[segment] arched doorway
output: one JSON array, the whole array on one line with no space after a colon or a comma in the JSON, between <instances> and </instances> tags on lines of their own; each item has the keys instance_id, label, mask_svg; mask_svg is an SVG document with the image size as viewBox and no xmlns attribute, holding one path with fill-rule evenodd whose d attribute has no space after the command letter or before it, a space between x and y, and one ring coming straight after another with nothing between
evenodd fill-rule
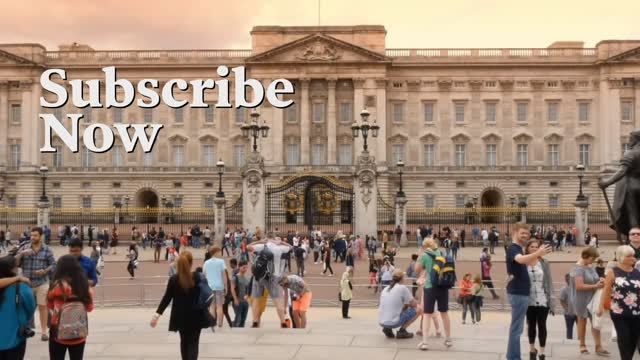
<instances>
[{"instance_id":1,"label":"arched doorway","mask_svg":"<svg viewBox=\"0 0 640 360\"><path fill-rule=\"evenodd\" d=\"M154 223L158 222L158 215L154 212L159 206L159 201L158 196L156 192L150 189L142 189L136 194L135 201L135 207L139 209L138 211L142 211L137 218L139 222L144 223ZM150 211L142 210L148 208L155 210Z\"/></svg>"},{"instance_id":2,"label":"arched doorway","mask_svg":"<svg viewBox=\"0 0 640 360\"><path fill-rule=\"evenodd\" d=\"M490 223L497 224L500 220L500 213L498 208L504 206L503 194L499 189L491 188L487 189L482 193L480 201L480 206L482 210L481 219L482 223Z\"/></svg>"}]
</instances>

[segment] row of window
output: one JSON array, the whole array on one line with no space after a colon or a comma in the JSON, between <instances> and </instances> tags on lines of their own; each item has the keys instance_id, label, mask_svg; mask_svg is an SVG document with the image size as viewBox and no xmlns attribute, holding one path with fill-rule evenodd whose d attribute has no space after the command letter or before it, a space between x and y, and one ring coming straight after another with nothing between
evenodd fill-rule
<instances>
[{"instance_id":1,"label":"row of window","mask_svg":"<svg viewBox=\"0 0 640 360\"><path fill-rule=\"evenodd\" d=\"M465 208L466 204L470 201L470 195L458 194L454 196L455 202L454 204L456 208ZM437 204L436 197L438 196L429 194L424 196L424 204L426 208L430 209L435 208L438 206L442 206L444 204ZM561 196L558 194L550 194L548 197L548 207L556 208L561 206ZM517 195L517 204L522 203L529 204L529 197L526 195Z\"/></svg>"}]
</instances>

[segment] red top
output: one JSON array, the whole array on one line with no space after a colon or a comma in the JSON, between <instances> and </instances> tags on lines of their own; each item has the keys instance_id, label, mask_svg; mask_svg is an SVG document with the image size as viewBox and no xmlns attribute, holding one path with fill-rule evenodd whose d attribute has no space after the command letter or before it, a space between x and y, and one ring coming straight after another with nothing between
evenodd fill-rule
<instances>
[{"instance_id":1,"label":"red top","mask_svg":"<svg viewBox=\"0 0 640 360\"><path fill-rule=\"evenodd\" d=\"M50 290L47 296L47 306L51 313L51 325L54 326L58 324L58 313L60 309L65 302L63 297L70 298L74 295L70 286L63 282L64 293L60 286L56 286ZM84 342L87 338L82 338L70 341L53 339L57 342L66 345L76 345ZM93 309L93 290L89 287L89 292L91 301L87 307L86 305L87 312L91 312Z\"/></svg>"},{"instance_id":2,"label":"red top","mask_svg":"<svg viewBox=\"0 0 640 360\"><path fill-rule=\"evenodd\" d=\"M464 296L471 295L471 294L470 290L473 285L472 281L468 281L463 279L463 280L460 281L460 296Z\"/></svg>"}]
</instances>

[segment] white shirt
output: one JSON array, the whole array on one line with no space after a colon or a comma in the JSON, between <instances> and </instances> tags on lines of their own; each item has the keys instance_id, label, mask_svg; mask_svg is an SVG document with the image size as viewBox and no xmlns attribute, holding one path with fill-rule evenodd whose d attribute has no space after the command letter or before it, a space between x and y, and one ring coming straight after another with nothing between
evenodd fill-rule
<instances>
[{"instance_id":1,"label":"white shirt","mask_svg":"<svg viewBox=\"0 0 640 360\"><path fill-rule=\"evenodd\" d=\"M545 293L543 284L544 278L544 273L540 261L536 265L532 266L527 266L527 270L531 283L529 301L529 306L548 306L547 302L547 298Z\"/></svg>"},{"instance_id":2,"label":"white shirt","mask_svg":"<svg viewBox=\"0 0 640 360\"><path fill-rule=\"evenodd\" d=\"M488 234L487 230L482 230L481 235L483 240L488 240Z\"/></svg>"},{"instance_id":3,"label":"white shirt","mask_svg":"<svg viewBox=\"0 0 640 360\"><path fill-rule=\"evenodd\" d=\"M266 245L273 254L274 266L274 275L278 277L282 275L283 271L283 267L284 263L282 261L282 255L289 253L290 249L289 246L284 245L280 244L276 244L275 242L269 241ZM253 246L254 252L258 253L264 249L265 244L258 244Z\"/></svg>"}]
</instances>

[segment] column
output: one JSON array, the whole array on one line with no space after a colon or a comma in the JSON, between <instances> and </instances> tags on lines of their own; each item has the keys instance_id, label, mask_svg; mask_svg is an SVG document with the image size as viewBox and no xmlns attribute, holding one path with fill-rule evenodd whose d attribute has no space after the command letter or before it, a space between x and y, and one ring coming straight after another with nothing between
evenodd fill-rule
<instances>
[{"instance_id":1,"label":"column","mask_svg":"<svg viewBox=\"0 0 640 360\"><path fill-rule=\"evenodd\" d=\"M402 234L400 240L400 246L405 247L408 245L408 240L406 232L407 231L406 210L406 204L408 200L405 196L397 196L396 199L396 227L400 226L402 230Z\"/></svg>"},{"instance_id":2,"label":"column","mask_svg":"<svg viewBox=\"0 0 640 360\"><path fill-rule=\"evenodd\" d=\"M328 91L327 114L327 142L328 150L327 165L337 165L337 153L336 136L337 132L336 109L336 88L337 78L327 78Z\"/></svg>"},{"instance_id":3,"label":"column","mask_svg":"<svg viewBox=\"0 0 640 360\"><path fill-rule=\"evenodd\" d=\"M222 197L214 197L215 209L215 222L214 227L215 237L214 239L217 244L222 244L222 243L226 228L226 216L225 211L226 199L223 195Z\"/></svg>"},{"instance_id":4,"label":"column","mask_svg":"<svg viewBox=\"0 0 640 360\"><path fill-rule=\"evenodd\" d=\"M378 79L376 82L376 122L379 127L378 137L376 141L376 147L375 151L376 161L377 165L382 165L386 163L387 157L387 139L386 102L387 104L386 93L387 79Z\"/></svg>"},{"instance_id":5,"label":"column","mask_svg":"<svg viewBox=\"0 0 640 360\"><path fill-rule=\"evenodd\" d=\"M41 108L40 103L41 91L40 83L34 81L31 86L31 114L29 119L27 119L29 126L32 126L30 155L31 165L38 167L42 164L42 155L40 151L41 146L44 142L43 136L44 132L44 124L39 116Z\"/></svg>"},{"instance_id":6,"label":"column","mask_svg":"<svg viewBox=\"0 0 640 360\"><path fill-rule=\"evenodd\" d=\"M407 115L405 119L407 133L409 137L406 145L405 146L405 156L403 160L407 165L414 165L419 163L420 147L420 140L419 135L423 127L422 123L423 119L420 115L420 88L421 84L420 80L411 80L407 82L408 96L406 109Z\"/></svg>"},{"instance_id":7,"label":"column","mask_svg":"<svg viewBox=\"0 0 640 360\"><path fill-rule=\"evenodd\" d=\"M578 201L574 202L575 210L575 225L577 230L576 235L575 244L578 246L585 246L584 235L588 226L588 201Z\"/></svg>"},{"instance_id":8,"label":"column","mask_svg":"<svg viewBox=\"0 0 640 360\"><path fill-rule=\"evenodd\" d=\"M39 227L50 226L50 221L49 212L50 206L49 201L39 201L37 204L38 211L37 212L37 223Z\"/></svg>"},{"instance_id":9,"label":"column","mask_svg":"<svg viewBox=\"0 0 640 360\"><path fill-rule=\"evenodd\" d=\"M364 89L365 79L361 78L353 78L354 92L354 108L353 106L354 114L354 122L361 123L361 118L360 114L364 107ZM358 155L362 152L363 148L363 138L361 132L358 137L354 139L354 154ZM371 139L371 135L369 132L368 144L372 143ZM368 122L372 122L372 118L369 118Z\"/></svg>"},{"instance_id":10,"label":"column","mask_svg":"<svg viewBox=\"0 0 640 360\"><path fill-rule=\"evenodd\" d=\"M25 81L20 83L20 90L22 91L21 106L21 168L32 167L36 165L32 161L32 157L31 153L33 141L38 141L34 138L35 124L33 123L32 110L32 81Z\"/></svg>"},{"instance_id":11,"label":"column","mask_svg":"<svg viewBox=\"0 0 640 360\"><path fill-rule=\"evenodd\" d=\"M8 143L8 109L8 82L4 81L0 81L0 167L5 166L9 164Z\"/></svg>"},{"instance_id":12,"label":"column","mask_svg":"<svg viewBox=\"0 0 640 360\"><path fill-rule=\"evenodd\" d=\"M301 165L310 165L310 131L311 121L309 108L310 104L309 95L309 79L305 78L300 80L301 90L300 113L300 137L301 135L300 144L300 155Z\"/></svg>"},{"instance_id":13,"label":"column","mask_svg":"<svg viewBox=\"0 0 640 360\"><path fill-rule=\"evenodd\" d=\"M606 127L609 128L609 132L604 142L602 142L605 146L607 152L604 164L617 164L620 159L620 155L621 143L620 139L621 133L621 111L620 92L621 80L616 80L614 81L609 81L609 96L608 100L609 104L608 108L609 112L607 117L599 119L601 121L606 121Z\"/></svg>"},{"instance_id":14,"label":"column","mask_svg":"<svg viewBox=\"0 0 640 360\"><path fill-rule=\"evenodd\" d=\"M285 109L279 109L271 106L271 116L268 122L268 124L271 128L269 132L269 142L271 145L271 158L269 159L273 165L281 165L284 163L283 158L284 144L283 146L284 120L284 113ZM266 87L271 81L271 79L264 79Z\"/></svg>"}]
</instances>

